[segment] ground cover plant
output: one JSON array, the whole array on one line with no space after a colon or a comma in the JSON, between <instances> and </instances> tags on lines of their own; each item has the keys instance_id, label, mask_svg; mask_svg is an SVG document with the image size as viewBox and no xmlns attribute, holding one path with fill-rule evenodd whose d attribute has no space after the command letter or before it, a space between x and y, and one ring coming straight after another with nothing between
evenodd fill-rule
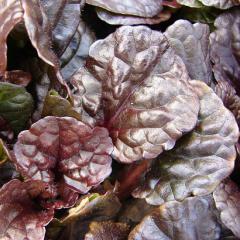
<instances>
[{"instance_id":1,"label":"ground cover plant","mask_svg":"<svg viewBox=\"0 0 240 240\"><path fill-rule=\"evenodd\" d=\"M195 240L240 239L240 156L239 137L240 113L240 0L57 0L0 0L0 240L7 240Z\"/></svg>"}]
</instances>

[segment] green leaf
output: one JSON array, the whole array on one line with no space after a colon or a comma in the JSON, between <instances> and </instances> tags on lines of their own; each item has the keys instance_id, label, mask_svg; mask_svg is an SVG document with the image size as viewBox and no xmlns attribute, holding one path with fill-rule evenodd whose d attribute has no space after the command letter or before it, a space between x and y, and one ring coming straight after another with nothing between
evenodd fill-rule
<instances>
[{"instance_id":1,"label":"green leaf","mask_svg":"<svg viewBox=\"0 0 240 240\"><path fill-rule=\"evenodd\" d=\"M33 100L31 95L22 87L14 84L6 83L0 83L0 116L6 120L9 124L13 130L15 134L18 134L26 125L30 117L33 110Z\"/></svg>"},{"instance_id":2,"label":"green leaf","mask_svg":"<svg viewBox=\"0 0 240 240\"><path fill-rule=\"evenodd\" d=\"M211 30L213 30L214 26L213 25L216 18L216 17L223 11L212 7L208 7L196 8L183 7L180 11L179 13L179 17L185 19L189 20L196 23L202 23L207 24L209 25Z\"/></svg>"},{"instance_id":3,"label":"green leaf","mask_svg":"<svg viewBox=\"0 0 240 240\"><path fill-rule=\"evenodd\" d=\"M9 161L9 154L7 149L2 140L1 138L0 140L0 165L1 165L7 161L8 159Z\"/></svg>"},{"instance_id":4,"label":"green leaf","mask_svg":"<svg viewBox=\"0 0 240 240\"><path fill-rule=\"evenodd\" d=\"M81 120L81 116L80 113L77 112L68 100L60 96L56 91L52 90L51 90L46 97L44 103L42 114L43 117L48 116L52 116L63 117L67 116L76 118L77 120Z\"/></svg>"}]
</instances>

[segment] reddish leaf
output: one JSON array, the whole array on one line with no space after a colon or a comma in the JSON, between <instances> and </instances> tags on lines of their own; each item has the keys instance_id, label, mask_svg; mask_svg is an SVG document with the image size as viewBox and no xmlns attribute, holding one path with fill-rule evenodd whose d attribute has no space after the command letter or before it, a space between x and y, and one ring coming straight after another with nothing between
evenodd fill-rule
<instances>
[{"instance_id":1,"label":"reddish leaf","mask_svg":"<svg viewBox=\"0 0 240 240\"><path fill-rule=\"evenodd\" d=\"M18 180L12 180L3 186L0 190L0 213L1 217L0 226L0 238L6 240L43 240L45 233L45 226L52 220L53 216L53 211L43 211L37 208L29 196L37 194L36 187L40 183L29 182L23 183Z\"/></svg>"},{"instance_id":2,"label":"reddish leaf","mask_svg":"<svg viewBox=\"0 0 240 240\"><path fill-rule=\"evenodd\" d=\"M14 147L16 159L16 164L20 172L25 176L29 178L46 182L54 189L54 182L59 180L59 177L62 176L65 183L71 188L81 193L86 193L93 187L99 185L111 172L111 158L109 155L112 151L112 143L109 137L106 129L99 127L93 129L81 122L71 117L51 117L44 118L32 125L28 131L24 131L19 134L17 142Z\"/></svg>"},{"instance_id":3,"label":"reddish leaf","mask_svg":"<svg viewBox=\"0 0 240 240\"><path fill-rule=\"evenodd\" d=\"M28 73L20 70L17 70L13 71L9 71L5 72L4 81L7 82L11 83L25 87L30 83L31 79L31 75Z\"/></svg>"},{"instance_id":4,"label":"reddish leaf","mask_svg":"<svg viewBox=\"0 0 240 240\"><path fill-rule=\"evenodd\" d=\"M56 56L51 48L50 33L50 25L48 21L46 13L45 13L43 8L39 2L35 0L21 0L22 4L22 7L24 11L23 19L30 39L32 44L36 49L40 58L44 60L45 62L54 67L58 66L58 60Z\"/></svg>"}]
</instances>

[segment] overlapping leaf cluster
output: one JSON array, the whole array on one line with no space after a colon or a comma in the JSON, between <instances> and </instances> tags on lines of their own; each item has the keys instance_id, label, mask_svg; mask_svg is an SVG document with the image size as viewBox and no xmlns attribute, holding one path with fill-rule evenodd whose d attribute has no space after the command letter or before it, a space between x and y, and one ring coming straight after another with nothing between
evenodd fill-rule
<instances>
[{"instance_id":1,"label":"overlapping leaf cluster","mask_svg":"<svg viewBox=\"0 0 240 240\"><path fill-rule=\"evenodd\" d=\"M186 239L199 240L232 239L240 238L239 126L240 122L240 12L238 0L179 0L175 1L159 0L134 1L130 0L86 0L1 0L0 5L0 193L0 239L17 240L37 240L50 239L121 240Z\"/></svg>"}]
</instances>

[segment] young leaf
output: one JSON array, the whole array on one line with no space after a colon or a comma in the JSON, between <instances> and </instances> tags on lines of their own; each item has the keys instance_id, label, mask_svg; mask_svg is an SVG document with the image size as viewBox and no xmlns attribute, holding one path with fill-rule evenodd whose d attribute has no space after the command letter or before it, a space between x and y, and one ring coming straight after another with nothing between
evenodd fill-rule
<instances>
[{"instance_id":1,"label":"young leaf","mask_svg":"<svg viewBox=\"0 0 240 240\"><path fill-rule=\"evenodd\" d=\"M113 140L115 147L113 154L115 158L122 162L129 163L145 158L153 158L157 156L164 150L169 150L173 148L177 139L179 139L183 134L192 130L196 123L199 106L198 98L189 83L189 77L186 69L181 59L175 55L163 34L143 26L133 27L120 27L116 32L108 36L106 39L97 41L91 46L89 53L90 57L86 65L88 72L85 69L78 72L78 77L74 76L74 85L83 85L88 90L82 91L81 86L77 95L79 97L79 102L85 102L85 96L86 92L91 92L91 95L95 97L94 101L90 101L87 97L87 106L83 109L93 115L89 110L89 104L95 111L101 106L97 100L102 100L102 104L104 115L104 124L108 129Z\"/></svg>"},{"instance_id":2,"label":"young leaf","mask_svg":"<svg viewBox=\"0 0 240 240\"><path fill-rule=\"evenodd\" d=\"M31 182L24 183L17 180L12 180L3 186L0 190L0 203L1 207L0 212L1 217L0 232L0 238L8 240L43 240L45 235L45 226L52 220L53 216L53 211L45 211L38 209L35 205L33 201L30 197L30 189L32 184L35 184Z\"/></svg>"},{"instance_id":3,"label":"young leaf","mask_svg":"<svg viewBox=\"0 0 240 240\"><path fill-rule=\"evenodd\" d=\"M62 117L66 116L76 118L77 120L81 120L81 116L74 108L70 102L66 99L61 97L58 93L53 90L49 92L44 101L43 109L42 111L42 115L43 117L48 116L55 116Z\"/></svg>"},{"instance_id":4,"label":"young leaf","mask_svg":"<svg viewBox=\"0 0 240 240\"><path fill-rule=\"evenodd\" d=\"M233 171L236 155L235 144L237 143L239 135L238 127L234 117L229 110L224 107L222 102L216 95L211 88L202 82L198 81L190 81L200 99L200 110L198 123L196 129L179 140L174 149L159 156L158 160L148 175L146 184L138 189L135 190L134 197L146 198L147 203L158 205L164 202L174 200L182 201L186 197L193 195L199 196L208 194L214 191L217 185Z\"/></svg>"},{"instance_id":5,"label":"young leaf","mask_svg":"<svg viewBox=\"0 0 240 240\"><path fill-rule=\"evenodd\" d=\"M99 127L91 128L83 123L71 117L55 117L51 116L44 118L33 124L29 130L21 132L18 137L18 141L14 146L14 151L16 159L16 164L21 174L30 179L39 180L49 183L50 187L54 188L54 183L61 176L67 186L81 193L86 193L93 187L99 185L111 172L111 159L110 155L112 151L112 144L111 140L108 136L108 131L104 128ZM56 174L56 179L54 179L54 174Z\"/></svg>"},{"instance_id":6,"label":"young leaf","mask_svg":"<svg viewBox=\"0 0 240 240\"><path fill-rule=\"evenodd\" d=\"M4 83L0 82L0 117L1 117L7 121L12 129L13 129L15 134L17 134L22 130L24 129L28 121L29 120L33 110L33 100L31 95L24 88L17 85L12 84L8 83Z\"/></svg>"}]
</instances>

